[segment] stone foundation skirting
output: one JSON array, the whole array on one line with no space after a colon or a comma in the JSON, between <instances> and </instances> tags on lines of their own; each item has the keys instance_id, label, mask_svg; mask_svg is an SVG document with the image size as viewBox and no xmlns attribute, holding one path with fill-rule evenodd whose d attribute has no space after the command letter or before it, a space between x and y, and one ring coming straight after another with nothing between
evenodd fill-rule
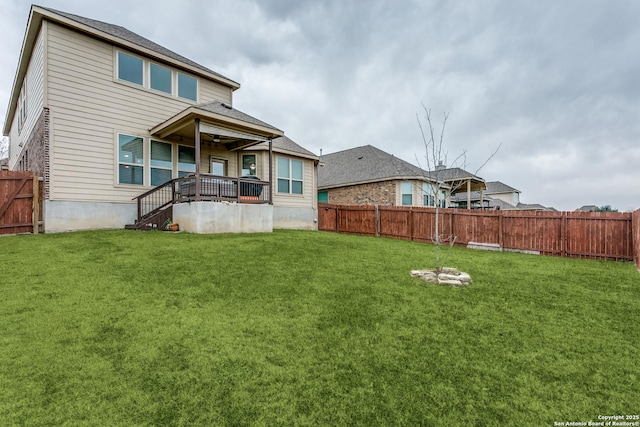
<instances>
[{"instance_id":1,"label":"stone foundation skirting","mask_svg":"<svg viewBox=\"0 0 640 427\"><path fill-rule=\"evenodd\" d=\"M55 233L73 231L99 229L116 229L123 228L127 224L133 224L137 216L137 205L133 203L85 202L77 201L58 201L44 200L44 227L45 233Z\"/></svg>"},{"instance_id":2,"label":"stone foundation skirting","mask_svg":"<svg viewBox=\"0 0 640 427\"><path fill-rule=\"evenodd\" d=\"M190 203L181 203L173 205L173 223L178 223L181 231L202 234L271 232L273 228L273 206L266 204L246 204L215 202L192 202Z\"/></svg>"}]
</instances>

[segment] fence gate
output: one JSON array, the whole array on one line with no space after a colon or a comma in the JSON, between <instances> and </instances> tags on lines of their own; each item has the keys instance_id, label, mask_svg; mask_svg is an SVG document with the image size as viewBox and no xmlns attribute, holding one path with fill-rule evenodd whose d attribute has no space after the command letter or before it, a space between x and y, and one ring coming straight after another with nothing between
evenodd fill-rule
<instances>
[{"instance_id":1,"label":"fence gate","mask_svg":"<svg viewBox=\"0 0 640 427\"><path fill-rule=\"evenodd\" d=\"M22 172L0 171L0 234L38 233L42 219L42 199L41 195L42 187L40 179L31 172Z\"/></svg>"}]
</instances>

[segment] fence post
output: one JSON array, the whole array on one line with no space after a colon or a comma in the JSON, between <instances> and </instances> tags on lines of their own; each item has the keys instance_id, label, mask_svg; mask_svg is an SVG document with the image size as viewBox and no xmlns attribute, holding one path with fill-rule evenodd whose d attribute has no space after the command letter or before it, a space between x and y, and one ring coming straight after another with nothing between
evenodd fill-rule
<instances>
[{"instance_id":1,"label":"fence post","mask_svg":"<svg viewBox=\"0 0 640 427\"><path fill-rule=\"evenodd\" d=\"M449 212L450 231L450 236L455 236L454 223L454 215L452 211Z\"/></svg>"},{"instance_id":2,"label":"fence post","mask_svg":"<svg viewBox=\"0 0 640 427\"><path fill-rule=\"evenodd\" d=\"M503 212L505 211L498 211L499 215L498 217L499 219L499 227L498 234L499 232L498 241L501 251L504 247L504 217Z\"/></svg>"},{"instance_id":3,"label":"fence post","mask_svg":"<svg viewBox=\"0 0 640 427\"><path fill-rule=\"evenodd\" d=\"M381 230L380 217L380 212L379 205L377 204L375 205L376 225L376 237L380 237Z\"/></svg>"},{"instance_id":4,"label":"fence post","mask_svg":"<svg viewBox=\"0 0 640 427\"><path fill-rule=\"evenodd\" d=\"M32 203L33 201L32 217L33 233L34 235L39 233L39 225L40 209L39 192L40 194L39 187L40 189L39 182L39 176L34 174L33 181L33 196Z\"/></svg>"},{"instance_id":5,"label":"fence post","mask_svg":"<svg viewBox=\"0 0 640 427\"><path fill-rule=\"evenodd\" d=\"M631 226L632 240L632 244L634 255L634 261L637 268L640 273L640 208L632 213L632 222Z\"/></svg>"},{"instance_id":6,"label":"fence post","mask_svg":"<svg viewBox=\"0 0 640 427\"><path fill-rule=\"evenodd\" d=\"M567 212L562 212L561 215L561 256L566 258L567 254L568 237L567 216Z\"/></svg>"},{"instance_id":7,"label":"fence post","mask_svg":"<svg viewBox=\"0 0 640 427\"><path fill-rule=\"evenodd\" d=\"M338 206L336 206L336 219L335 228L336 232L339 232L340 230L339 224L340 222L339 218L340 212L340 210Z\"/></svg>"},{"instance_id":8,"label":"fence post","mask_svg":"<svg viewBox=\"0 0 640 427\"><path fill-rule=\"evenodd\" d=\"M409 207L409 240L412 241L413 241L413 211L412 207Z\"/></svg>"}]
</instances>

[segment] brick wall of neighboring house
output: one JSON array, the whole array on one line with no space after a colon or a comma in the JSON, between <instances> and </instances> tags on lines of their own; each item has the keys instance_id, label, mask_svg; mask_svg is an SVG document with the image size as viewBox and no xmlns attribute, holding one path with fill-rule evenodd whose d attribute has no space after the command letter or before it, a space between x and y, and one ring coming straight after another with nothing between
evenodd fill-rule
<instances>
[{"instance_id":1,"label":"brick wall of neighboring house","mask_svg":"<svg viewBox=\"0 0 640 427\"><path fill-rule=\"evenodd\" d=\"M391 206L395 205L396 199L396 185L395 181L378 182L328 189L328 203L343 205L384 205Z\"/></svg>"},{"instance_id":2,"label":"brick wall of neighboring house","mask_svg":"<svg viewBox=\"0 0 640 427\"><path fill-rule=\"evenodd\" d=\"M16 165L16 169L20 171L30 171L40 176L44 176L44 197L48 200L49 192L49 108L44 108L33 129L26 143L21 155Z\"/></svg>"}]
</instances>

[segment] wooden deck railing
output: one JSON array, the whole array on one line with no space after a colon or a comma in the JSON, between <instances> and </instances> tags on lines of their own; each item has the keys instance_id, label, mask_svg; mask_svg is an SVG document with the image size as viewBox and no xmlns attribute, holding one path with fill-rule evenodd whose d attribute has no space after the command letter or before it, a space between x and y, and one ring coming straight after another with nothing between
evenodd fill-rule
<instances>
[{"instance_id":1,"label":"wooden deck railing","mask_svg":"<svg viewBox=\"0 0 640 427\"><path fill-rule=\"evenodd\" d=\"M240 203L263 204L270 202L269 196L271 192L269 183L264 181L245 177L240 178L228 177L205 174L201 174L198 186L195 175L190 175L168 181L134 198L137 202L137 215L136 228L160 228L162 224L152 223L154 219L161 218L165 222L173 217L163 212L176 203L195 201L223 201ZM197 187L199 187L199 194L197 194Z\"/></svg>"},{"instance_id":2,"label":"wooden deck railing","mask_svg":"<svg viewBox=\"0 0 640 427\"><path fill-rule=\"evenodd\" d=\"M207 201L227 201L241 203L269 203L270 186L268 182L245 177L239 178L202 174L200 176L200 194L196 196L196 177L193 175L179 179L183 180L177 184L176 192L177 202L184 201L204 200Z\"/></svg>"}]
</instances>

